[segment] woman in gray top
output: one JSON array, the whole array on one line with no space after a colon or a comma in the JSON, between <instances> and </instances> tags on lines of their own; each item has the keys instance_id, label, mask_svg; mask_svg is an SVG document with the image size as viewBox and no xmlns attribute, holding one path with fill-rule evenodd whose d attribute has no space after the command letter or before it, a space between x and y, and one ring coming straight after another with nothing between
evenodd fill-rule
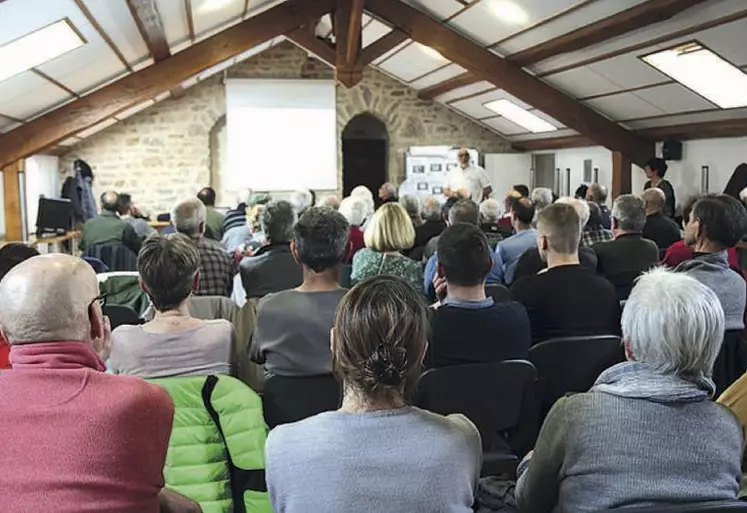
<instances>
[{"instance_id":1,"label":"woman in gray top","mask_svg":"<svg viewBox=\"0 0 747 513\"><path fill-rule=\"evenodd\" d=\"M741 474L742 430L736 417L725 407L711 401L715 387L710 377L724 334L724 312L714 292L691 277L658 268L641 277L626 303L622 317L623 338L628 361L604 371L589 392L568 397L557 402L543 425L534 451L519 466L516 499L522 513L567 512L597 512L625 506L642 506L736 499Z\"/></svg>"},{"instance_id":2,"label":"woman in gray top","mask_svg":"<svg viewBox=\"0 0 747 513\"><path fill-rule=\"evenodd\" d=\"M470 421L459 415L445 417L410 406L409 399L421 372L421 363L426 350L429 324L427 307L419 293L400 278L381 276L362 281L342 299L334 323L332 340L333 370L343 385L343 401L340 410L320 414L297 423L280 426L271 431L266 444L266 479L275 513L347 513L353 511L427 513L467 513L472 511L473 493L481 467L481 443L478 431Z\"/></svg>"},{"instance_id":3,"label":"woman in gray top","mask_svg":"<svg viewBox=\"0 0 747 513\"><path fill-rule=\"evenodd\" d=\"M165 235L154 235L146 240L138 256L138 269L142 287L151 300L156 312L153 320L141 326L120 326L113 331L111 356L108 363L111 371L118 374L132 374L145 378L158 378L176 376L194 376L214 374L231 374L234 348L233 326L226 320L203 321L189 316L188 300L199 283L200 258L197 248L189 238L180 234Z\"/></svg>"}]
</instances>

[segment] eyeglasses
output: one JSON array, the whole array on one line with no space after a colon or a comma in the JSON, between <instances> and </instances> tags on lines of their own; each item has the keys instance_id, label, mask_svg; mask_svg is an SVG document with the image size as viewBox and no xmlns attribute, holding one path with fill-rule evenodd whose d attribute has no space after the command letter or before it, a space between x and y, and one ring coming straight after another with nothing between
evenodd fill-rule
<instances>
[{"instance_id":1,"label":"eyeglasses","mask_svg":"<svg viewBox=\"0 0 747 513\"><path fill-rule=\"evenodd\" d=\"M107 294L102 294L92 299L88 306L89 310L94 303L98 301L99 304L102 309L106 306L107 296Z\"/></svg>"}]
</instances>

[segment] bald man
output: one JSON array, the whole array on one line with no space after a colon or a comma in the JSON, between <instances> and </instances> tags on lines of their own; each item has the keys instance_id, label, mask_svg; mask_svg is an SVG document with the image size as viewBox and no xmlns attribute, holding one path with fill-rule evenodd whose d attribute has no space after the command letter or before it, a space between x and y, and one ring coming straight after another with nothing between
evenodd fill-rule
<instances>
[{"instance_id":1,"label":"bald man","mask_svg":"<svg viewBox=\"0 0 747 513\"><path fill-rule=\"evenodd\" d=\"M655 187L644 190L642 197L645 203L646 222L643 229L642 234L644 238L654 241L661 252L665 251L674 243L682 239L681 233L678 225L670 218L664 215L664 210L666 203L666 197L663 190Z\"/></svg>"},{"instance_id":2,"label":"bald man","mask_svg":"<svg viewBox=\"0 0 747 513\"><path fill-rule=\"evenodd\" d=\"M100 245L123 244L136 254L140 251L141 239L136 233L132 225L121 219L118 214L119 196L115 191L107 191L102 194L101 199L102 212L96 217L85 222L79 247L84 252L89 246Z\"/></svg>"},{"instance_id":3,"label":"bald man","mask_svg":"<svg viewBox=\"0 0 747 513\"><path fill-rule=\"evenodd\" d=\"M49 512L64 513L98 512L111 513L155 513L159 511L159 494L164 484L163 469L174 412L173 403L165 390L135 377L105 374L105 362L111 345L109 320L103 315L96 277L89 264L71 256L57 254L34 257L16 266L0 281L0 327L11 346L10 358L13 369L0 373L0 428L3 440L0 461L1 511L5 513Z\"/></svg>"}]
</instances>

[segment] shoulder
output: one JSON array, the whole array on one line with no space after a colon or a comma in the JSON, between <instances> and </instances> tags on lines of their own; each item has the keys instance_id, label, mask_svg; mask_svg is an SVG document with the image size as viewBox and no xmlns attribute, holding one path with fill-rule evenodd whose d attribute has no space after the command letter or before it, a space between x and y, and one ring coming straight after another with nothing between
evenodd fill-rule
<instances>
[{"instance_id":1,"label":"shoulder","mask_svg":"<svg viewBox=\"0 0 747 513\"><path fill-rule=\"evenodd\" d=\"M296 296L297 292L293 290L286 290L268 294L259 300L258 306L258 310L270 309L281 306L288 303L290 301Z\"/></svg>"},{"instance_id":2,"label":"shoulder","mask_svg":"<svg viewBox=\"0 0 747 513\"><path fill-rule=\"evenodd\" d=\"M369 248L363 248L356 252L353 258L353 264L359 263L360 264L368 261L375 260L379 254L371 249Z\"/></svg>"},{"instance_id":3,"label":"shoulder","mask_svg":"<svg viewBox=\"0 0 747 513\"><path fill-rule=\"evenodd\" d=\"M474 451L481 451L481 440L479 432L475 425L465 416L461 414L454 414L445 416L418 408L414 408L418 421L419 422L428 426L432 432L440 436L445 440L451 440L458 443L464 444Z\"/></svg>"},{"instance_id":4,"label":"shoulder","mask_svg":"<svg viewBox=\"0 0 747 513\"><path fill-rule=\"evenodd\" d=\"M319 441L321 437L328 436L330 432L329 428L336 423L338 412L332 411L319 414L294 423L286 424L275 427L268 434L265 451L268 459L279 454L287 453L295 457L293 448L302 445L315 444Z\"/></svg>"},{"instance_id":5,"label":"shoulder","mask_svg":"<svg viewBox=\"0 0 747 513\"><path fill-rule=\"evenodd\" d=\"M171 397L167 391L160 386L150 383L136 376L103 374L101 378L109 384L113 391L112 403L117 405L117 409L120 413L128 415L135 415L139 418L152 422L154 418L160 420L171 419L174 411L174 405Z\"/></svg>"},{"instance_id":6,"label":"shoulder","mask_svg":"<svg viewBox=\"0 0 747 513\"><path fill-rule=\"evenodd\" d=\"M124 339L128 339L139 336L142 332L140 326L132 325L120 325L112 331L112 342L116 343Z\"/></svg>"}]
</instances>

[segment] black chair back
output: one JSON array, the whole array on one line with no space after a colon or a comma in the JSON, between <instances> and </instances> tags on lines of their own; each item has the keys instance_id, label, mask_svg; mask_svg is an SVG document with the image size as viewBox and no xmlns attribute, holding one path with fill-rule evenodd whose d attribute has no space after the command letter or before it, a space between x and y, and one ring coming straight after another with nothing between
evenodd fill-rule
<instances>
[{"instance_id":1,"label":"black chair back","mask_svg":"<svg viewBox=\"0 0 747 513\"><path fill-rule=\"evenodd\" d=\"M747 512L747 502L736 500L732 501L712 501L704 502L649 506L616 508L608 511L612 512L645 513L709 513L732 512Z\"/></svg>"},{"instance_id":2,"label":"black chair back","mask_svg":"<svg viewBox=\"0 0 747 513\"><path fill-rule=\"evenodd\" d=\"M505 302L511 300L510 292L505 286L498 284L489 284L485 286L485 291L487 296L492 298L495 303Z\"/></svg>"},{"instance_id":3,"label":"black chair back","mask_svg":"<svg viewBox=\"0 0 747 513\"><path fill-rule=\"evenodd\" d=\"M635 270L627 270L614 273L605 276L613 285L615 288L618 301L622 301L627 300L635 284L636 279L640 276L643 271Z\"/></svg>"},{"instance_id":4,"label":"black chair back","mask_svg":"<svg viewBox=\"0 0 747 513\"><path fill-rule=\"evenodd\" d=\"M137 255L129 248L121 244L100 244L89 246L83 253L82 257L91 257L96 258L104 263L108 268L110 272L137 271Z\"/></svg>"},{"instance_id":5,"label":"black chair back","mask_svg":"<svg viewBox=\"0 0 747 513\"><path fill-rule=\"evenodd\" d=\"M541 383L542 393L542 407L543 417L557 400L567 393L587 392L602 372L608 368L625 360L624 351L619 337L610 335L601 336L571 337L553 339L537 344L530 349L530 360L534 365Z\"/></svg>"},{"instance_id":6,"label":"black chair back","mask_svg":"<svg viewBox=\"0 0 747 513\"><path fill-rule=\"evenodd\" d=\"M731 331L726 331L720 351L714 364L713 375L713 379L716 385L716 398L747 371L747 343L744 338L742 330L733 330Z\"/></svg>"},{"instance_id":7,"label":"black chair back","mask_svg":"<svg viewBox=\"0 0 747 513\"><path fill-rule=\"evenodd\" d=\"M300 377L278 376L277 375L266 378L263 391L263 405L265 420L269 427L273 428L278 425L299 421L325 411L335 410L341 405L341 386L331 374L327 375Z\"/></svg>"},{"instance_id":8,"label":"black chair back","mask_svg":"<svg viewBox=\"0 0 747 513\"><path fill-rule=\"evenodd\" d=\"M339 283L341 287L346 288L350 288L351 284L351 280L352 266L351 264L342 264L340 271L340 276Z\"/></svg>"},{"instance_id":9,"label":"black chair back","mask_svg":"<svg viewBox=\"0 0 747 513\"><path fill-rule=\"evenodd\" d=\"M111 327L112 330L121 325L137 325L141 324L141 320L136 312L131 307L123 305L105 305L102 312L109 318Z\"/></svg>"}]
</instances>

